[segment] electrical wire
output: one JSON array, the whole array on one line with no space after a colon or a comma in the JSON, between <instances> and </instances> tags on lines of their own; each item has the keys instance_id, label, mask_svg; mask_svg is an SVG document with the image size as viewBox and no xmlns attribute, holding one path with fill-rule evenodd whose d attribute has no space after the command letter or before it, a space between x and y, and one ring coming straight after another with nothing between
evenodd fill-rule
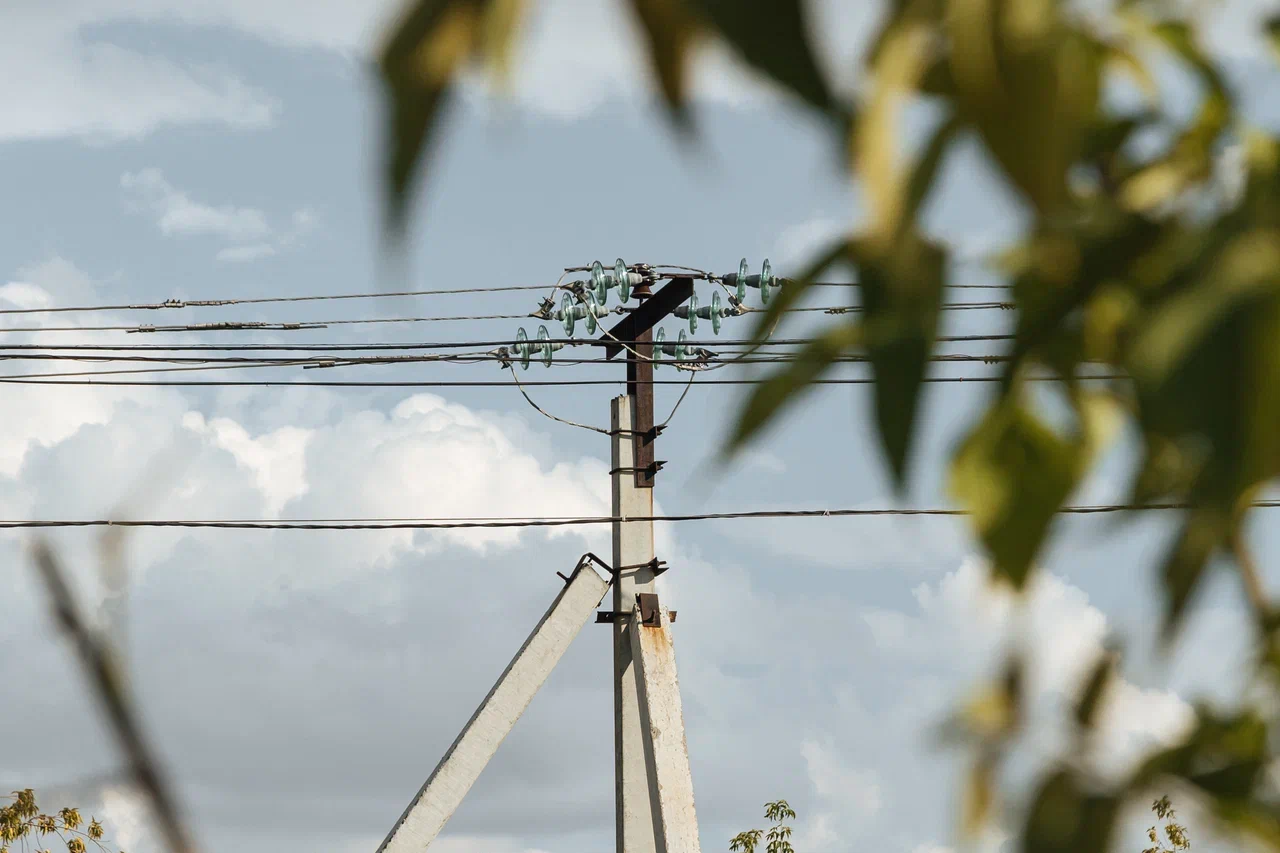
<instances>
[{"instance_id":1,"label":"electrical wire","mask_svg":"<svg viewBox=\"0 0 1280 853\"><path fill-rule=\"evenodd\" d=\"M509 387L516 383L503 380L370 381L353 380L349 381L245 380L119 380L12 378L0 377L0 384L51 386L114 387L283 387L297 386L374 388ZM521 383L524 387L576 387L622 385L629 384L627 379L602 379L598 380L528 380ZM920 381L932 384L1000 382L1004 378L996 374L977 376L955 376L925 377ZM758 385L770 380L764 379L707 379L697 384L701 386L717 386ZM811 379L809 385L867 385L876 383L874 378ZM1094 374L1074 377L1081 381L1116 381L1130 378L1122 374ZM635 381L638 385L683 385L683 380L654 380ZM1027 381L1059 381L1057 376L1027 376Z\"/></svg>"},{"instance_id":2,"label":"electrical wire","mask_svg":"<svg viewBox=\"0 0 1280 853\"><path fill-rule=\"evenodd\" d=\"M244 519L122 520L118 519L0 520L0 529L97 527L175 527L179 528L333 530L435 529L510 528L580 526L635 522L664 523L717 520L877 517L884 516L920 516L955 517L968 515L966 510L947 508L836 508L801 510L765 510L635 516L557 517L500 517L309 519ZM1055 512L1066 515L1095 515L1125 512L1186 510L1194 507L1187 503L1165 502L1146 504L1115 504L1063 506ZM1280 500L1258 500L1250 504L1251 508L1268 509L1280 508Z\"/></svg>"},{"instance_id":3,"label":"electrical wire","mask_svg":"<svg viewBox=\"0 0 1280 853\"><path fill-rule=\"evenodd\" d=\"M254 304L293 303L299 302L433 296L544 290L545 285L516 285L512 286L482 287L434 290L340 294L328 294L247 298L182 300L174 298L158 303L132 303L109 305L0 309L0 315L18 314L97 312L135 310L168 310L188 308L219 307Z\"/></svg>"},{"instance_id":4,"label":"electrical wire","mask_svg":"<svg viewBox=\"0 0 1280 853\"><path fill-rule=\"evenodd\" d=\"M536 319L546 319L534 313L521 314L500 314L427 317L391 317L320 320L289 322L247 321L229 321L199 324L179 324L160 326L148 324L136 325L80 326L28 326L0 327L0 333L79 332L124 332L134 334L257 331L311 331L346 325L400 324L417 323ZM955 302L942 304L939 310L1013 310L1013 302ZM821 312L831 314L861 313L863 308L855 306L803 306L784 309L784 313ZM744 306L743 314L756 313L765 309ZM623 313L627 313L634 308L624 308Z\"/></svg>"},{"instance_id":5,"label":"electrical wire","mask_svg":"<svg viewBox=\"0 0 1280 853\"><path fill-rule=\"evenodd\" d=\"M193 358L150 356L33 355L13 356L0 355L0 360L32 360L44 362L105 363L141 363L179 366L149 367L127 369L32 373L0 375L1 379L58 378L127 374L144 374L186 371L210 371L255 368L301 367L305 369L321 369L418 364L467 365L498 362L507 367L514 360L512 356L498 353L452 353L379 356L290 358L211 357ZM708 365L725 366L731 364L786 364L798 362L799 353L772 353L755 356L748 351L729 359L720 354L711 354L698 358L694 363L653 359L654 364L670 364L678 369L696 370ZM1010 356L995 354L960 354L936 354L927 360L933 363L980 364L991 365L1006 362ZM616 363L604 357L559 359L550 366L559 367ZM832 364L870 364L870 356L851 354L833 358Z\"/></svg>"},{"instance_id":6,"label":"electrical wire","mask_svg":"<svg viewBox=\"0 0 1280 853\"><path fill-rule=\"evenodd\" d=\"M84 343L62 344L28 343L0 345L0 359L9 357L12 352L48 351L63 352L265 352L269 351L292 352L328 352L484 348L515 345L513 338L500 340L401 342L340 344L330 343L298 344L248 343L169 344L88 344ZM722 348L728 346L770 347L777 346L802 346L814 342L814 338L769 339L758 341L749 338L688 339L686 343L693 346ZM938 343L1013 341L1013 334L942 335L935 338ZM597 339L570 338L550 338L549 343L570 346L606 346L614 342ZM636 344L637 340L619 343Z\"/></svg>"},{"instance_id":7,"label":"electrical wire","mask_svg":"<svg viewBox=\"0 0 1280 853\"><path fill-rule=\"evenodd\" d=\"M677 400L668 416L662 423L658 425L658 428L663 428L669 425L691 388L698 373L691 371L687 382L684 389Z\"/></svg>"},{"instance_id":8,"label":"electrical wire","mask_svg":"<svg viewBox=\"0 0 1280 853\"><path fill-rule=\"evenodd\" d=\"M532 408L549 419L570 426L580 428L606 435L610 435L610 431L602 428L565 419L551 414L534 402L520 381L513 363L509 361L505 366L509 369L513 380L520 393Z\"/></svg>"}]
</instances>

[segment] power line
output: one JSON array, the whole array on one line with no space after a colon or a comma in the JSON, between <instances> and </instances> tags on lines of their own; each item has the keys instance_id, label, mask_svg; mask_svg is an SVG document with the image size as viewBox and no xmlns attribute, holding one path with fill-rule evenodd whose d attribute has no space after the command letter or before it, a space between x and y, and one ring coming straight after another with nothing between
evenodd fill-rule
<instances>
[{"instance_id":1,"label":"power line","mask_svg":"<svg viewBox=\"0 0 1280 853\"><path fill-rule=\"evenodd\" d=\"M506 362L518 360L509 353L505 356L489 352L430 354L351 356L340 357L322 356L286 358L227 356L182 357L178 356L47 354L31 354L13 355L0 352L0 361L68 362L101 364L130 363L173 365L193 365L208 369L247 366L251 367L302 366L310 368L332 368L350 366L408 364L434 364L465 365L489 362ZM793 363L802 355L796 352L768 352L760 354L716 353L696 360L700 364L762 364ZM1006 362L1010 356L1001 354L936 353L928 358L929 362L994 364ZM555 358L552 366L615 363L606 357ZM832 363L870 363L869 355L849 354L834 358ZM56 376L62 374L30 374L31 377ZM669 359L662 359L659 364L671 363ZM23 378L27 377L0 376L0 378Z\"/></svg>"},{"instance_id":2,"label":"power line","mask_svg":"<svg viewBox=\"0 0 1280 853\"><path fill-rule=\"evenodd\" d=\"M0 315L14 315L60 313L79 313L121 311L160 311L193 308L210 308L260 304L279 304L322 301L424 297L564 289L565 285L512 285L506 286L384 292L371 292L242 298L204 299L186 299L172 298L157 303L124 303L103 305L0 309ZM968 289L1001 290L1009 288L1006 283L990 284L947 284L949 289ZM862 286L855 282L810 282L809 287L855 288Z\"/></svg>"},{"instance_id":3,"label":"power line","mask_svg":"<svg viewBox=\"0 0 1280 853\"><path fill-rule=\"evenodd\" d=\"M185 300L173 298L159 303L126 303L110 305L79 306L9 309L0 309L0 315L7 314L63 313L138 310L171 310L188 308L221 307L255 304L290 303L317 301L410 297L547 290L552 285L517 285L513 286L483 287L433 290L386 292L375 292L246 298Z\"/></svg>"},{"instance_id":4,"label":"power line","mask_svg":"<svg viewBox=\"0 0 1280 853\"><path fill-rule=\"evenodd\" d=\"M137 334L256 331L311 331L346 325L399 324L438 322L545 319L533 313L515 314L466 315L431 317L395 317L340 319L284 322L252 321L231 321L197 324L179 324L160 326L150 324L97 326L44 326L0 327L0 333L81 332L123 332ZM1013 302L957 302L941 304L940 309L948 311L967 310L1013 310ZM784 309L784 313L820 312L836 315L852 313L862 313L864 309L858 306L806 306ZM760 313L763 309L746 308L742 314ZM625 308L622 313L635 309Z\"/></svg>"},{"instance_id":5,"label":"power line","mask_svg":"<svg viewBox=\"0 0 1280 853\"><path fill-rule=\"evenodd\" d=\"M716 520L829 518L896 516L955 517L967 515L966 510L946 508L838 508L803 510L768 510L641 516L543 517L371 518L349 519L290 519L282 520L250 519L116 520L112 519L56 520L0 520L0 529L98 527L163 527L229 529L302 530L480 529L579 526L610 524L621 522L682 522ZM1063 506L1056 513L1067 515L1096 515L1135 511L1168 511L1193 509L1192 504L1166 502L1146 504L1114 504ZM1280 500L1258 500L1249 505L1254 508L1267 509L1280 508Z\"/></svg>"},{"instance_id":6,"label":"power line","mask_svg":"<svg viewBox=\"0 0 1280 853\"><path fill-rule=\"evenodd\" d=\"M420 388L447 387L514 387L516 383L506 380L371 381L353 381L241 380L121 380L0 378L0 384L60 386L116 387L120 386L189 387L284 387L290 386ZM564 387L627 385L626 379L602 379L598 380L532 380L520 382L523 386ZM998 382L1004 378L999 375L959 376L923 377L923 383L953 383ZM705 379L698 382L699 386L756 385L769 380L759 379ZM814 379L808 383L814 385L856 385L875 384L873 378ZM1082 381L1128 380L1124 374L1095 374L1074 377ZM686 380L651 380L630 383L642 385L684 385ZM1028 376L1027 381L1058 381L1056 376Z\"/></svg>"},{"instance_id":7,"label":"power line","mask_svg":"<svg viewBox=\"0 0 1280 853\"><path fill-rule=\"evenodd\" d=\"M324 352L444 349L512 346L517 342L510 338L493 340L402 342L338 344L332 343L290 344L256 343L164 344L55 344L33 343L8 344L0 346L0 358L4 358L9 352L46 350L60 352L94 351L109 352L234 352L239 351ZM747 338L687 339L687 345L703 347L746 346L756 347L801 346L814 342L815 338L782 338L757 341ZM937 343L994 342L1014 340L1013 334L938 335ZM549 343L570 346L608 346L616 342L581 338L550 338ZM618 341L633 346L642 343L637 341Z\"/></svg>"}]
</instances>

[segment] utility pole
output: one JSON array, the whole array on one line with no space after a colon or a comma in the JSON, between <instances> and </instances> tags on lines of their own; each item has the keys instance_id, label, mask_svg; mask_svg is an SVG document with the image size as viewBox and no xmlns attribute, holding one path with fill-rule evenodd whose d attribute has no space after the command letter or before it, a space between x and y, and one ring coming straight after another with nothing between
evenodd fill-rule
<instances>
[{"instance_id":1,"label":"utility pole","mask_svg":"<svg viewBox=\"0 0 1280 853\"><path fill-rule=\"evenodd\" d=\"M640 593L655 594L653 523L649 521L612 522L614 578L613 589L613 676L615 747L616 829L618 853L656 853L656 839L639 702L639 687L634 666L630 620L616 614L630 614ZM615 518L652 516L653 488L636 486L639 475L635 449L637 397L629 394L611 400L612 462L612 513ZM653 385L646 386L651 395Z\"/></svg>"},{"instance_id":2,"label":"utility pole","mask_svg":"<svg viewBox=\"0 0 1280 853\"><path fill-rule=\"evenodd\" d=\"M654 480L663 463L654 459L654 442L661 429L654 426L653 375L653 327L694 295L692 277L676 277L652 294L647 273L628 271L619 260L614 278L625 274L641 304L597 341L608 360L627 350L627 393L611 400L612 567L590 554L584 556L552 605L379 848L380 853L424 851L446 823L607 590L590 564L600 565L612 575L612 611L598 611L596 622L612 625L615 738L616 853L699 853L697 823L670 627L677 614L660 605L654 580L666 565L655 557L652 515ZM520 330L517 354L526 367L534 346ZM538 334L544 360L550 362L552 346L543 327Z\"/></svg>"},{"instance_id":3,"label":"utility pole","mask_svg":"<svg viewBox=\"0 0 1280 853\"><path fill-rule=\"evenodd\" d=\"M660 645L670 652L669 628L660 618L643 627L638 622L640 604L659 613L655 579L661 570L654 553L653 521L624 521L633 517L648 519L653 515L653 486L662 463L654 458L655 443L652 328L694 292L692 278L675 278L654 295L643 282L632 292L642 304L600 339L606 343L606 358L613 358L623 347L609 346L608 341L633 341L627 351L627 394L611 401L611 459L614 575L613 614L616 826L617 853L673 853L677 850L699 850L691 782L667 789L660 784L659 761L665 756L679 754L677 777L689 779L680 697L676 685L673 653L663 665L670 673L670 685L646 691L645 672L640 660L640 636L654 630L668 635ZM653 738L661 729L653 725L652 714L661 708L665 726L678 725L678 746L655 751Z\"/></svg>"}]
</instances>

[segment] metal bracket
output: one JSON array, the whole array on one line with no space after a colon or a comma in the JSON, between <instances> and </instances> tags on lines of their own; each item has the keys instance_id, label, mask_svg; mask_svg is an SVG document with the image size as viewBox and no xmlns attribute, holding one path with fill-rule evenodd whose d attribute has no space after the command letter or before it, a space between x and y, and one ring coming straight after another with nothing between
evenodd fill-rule
<instances>
[{"instance_id":1,"label":"metal bracket","mask_svg":"<svg viewBox=\"0 0 1280 853\"><path fill-rule=\"evenodd\" d=\"M603 560L593 553L589 552L581 557L577 565L578 569L588 563L593 563L601 569L612 579L616 578L616 573L615 569ZM564 576L557 572L563 579Z\"/></svg>"},{"instance_id":2,"label":"metal bracket","mask_svg":"<svg viewBox=\"0 0 1280 853\"><path fill-rule=\"evenodd\" d=\"M614 624L627 618L632 614L616 611L597 611L596 620L596 624ZM672 610L668 612L669 620L672 624L676 621L677 611Z\"/></svg>"},{"instance_id":3,"label":"metal bracket","mask_svg":"<svg viewBox=\"0 0 1280 853\"><path fill-rule=\"evenodd\" d=\"M640 611L641 625L647 627L661 627L661 610L657 593L637 593L636 600Z\"/></svg>"},{"instance_id":4,"label":"metal bracket","mask_svg":"<svg viewBox=\"0 0 1280 853\"><path fill-rule=\"evenodd\" d=\"M644 563L626 565L616 568L610 565L593 553L589 552L580 557L578 568L589 562L593 563L611 577L615 577L619 571L643 569L648 568L655 577L667 571L669 567L665 561L656 558ZM556 572L563 579L563 574Z\"/></svg>"},{"instance_id":5,"label":"metal bracket","mask_svg":"<svg viewBox=\"0 0 1280 853\"><path fill-rule=\"evenodd\" d=\"M538 310L530 314L530 317L546 320L550 320L555 309L554 301L549 298L545 297L540 301Z\"/></svg>"},{"instance_id":6,"label":"metal bracket","mask_svg":"<svg viewBox=\"0 0 1280 853\"><path fill-rule=\"evenodd\" d=\"M657 593L636 593L636 601L641 613L641 625L647 627L660 627L661 623L660 616L661 611L659 599ZM619 611L597 611L596 618L596 624L614 624L631 617L632 613ZM677 617L677 612L673 610L668 612L669 622L674 623Z\"/></svg>"},{"instance_id":7,"label":"metal bracket","mask_svg":"<svg viewBox=\"0 0 1280 853\"><path fill-rule=\"evenodd\" d=\"M655 558L644 563L633 564L617 567L616 571L635 570L648 568L655 577L667 571L669 567L666 562L655 557Z\"/></svg>"},{"instance_id":8,"label":"metal bracket","mask_svg":"<svg viewBox=\"0 0 1280 853\"><path fill-rule=\"evenodd\" d=\"M666 460L655 460L651 465L643 467L621 467L610 470L608 475L623 474L629 473L634 474L642 473L655 474L665 466Z\"/></svg>"}]
</instances>

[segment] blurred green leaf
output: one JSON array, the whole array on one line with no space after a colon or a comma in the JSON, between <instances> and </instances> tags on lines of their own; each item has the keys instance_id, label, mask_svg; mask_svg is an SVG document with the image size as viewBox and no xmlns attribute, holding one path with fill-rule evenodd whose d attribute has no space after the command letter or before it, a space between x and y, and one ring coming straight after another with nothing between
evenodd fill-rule
<instances>
[{"instance_id":1,"label":"blurred green leaf","mask_svg":"<svg viewBox=\"0 0 1280 853\"><path fill-rule=\"evenodd\" d=\"M1161 488L1178 490L1174 495L1192 507L1161 568L1166 597L1165 640L1170 639L1195 591L1208 559L1219 549L1225 547L1241 523L1245 504L1256 488L1280 472L1280 370L1280 291L1274 289L1240 298L1178 358L1163 371L1134 371L1134 388L1140 425L1146 438L1146 451L1134 485L1135 500L1151 499ZM1170 334L1187 333L1175 324Z\"/></svg>"},{"instance_id":2,"label":"blurred green leaf","mask_svg":"<svg viewBox=\"0 0 1280 853\"><path fill-rule=\"evenodd\" d=\"M1097 112L1103 51L1093 39L1064 20L1059 4L1053 0L1023 0L1014 4L987 0L950 0L947 21L952 52L951 63L960 110L975 124L989 150L1011 182L1041 214L1058 210L1067 198L1067 169L1079 156L1085 135Z\"/></svg>"},{"instance_id":3,"label":"blurred green leaf","mask_svg":"<svg viewBox=\"0 0 1280 853\"><path fill-rule=\"evenodd\" d=\"M934 130L913 168L906 169L898 162L900 109L929 65L930 30L925 21L905 13L923 4L904 3L881 35L875 51L875 92L861 119L856 138L857 168L869 197L870 223L854 246L862 292L866 349L875 374L876 418L881 442L899 494L906 488L909 456L921 387L936 338L939 312L945 277L945 252L916 231L917 213L932 186L945 154L962 123L953 114Z\"/></svg>"},{"instance_id":4,"label":"blurred green leaf","mask_svg":"<svg viewBox=\"0 0 1280 853\"><path fill-rule=\"evenodd\" d=\"M1205 90L1197 117L1180 135L1167 154L1133 175L1125 184L1120 197L1123 204L1131 210L1152 212L1173 201L1185 190L1211 176L1213 170L1215 145L1220 137L1229 127L1234 108L1234 100L1220 72L1199 46L1195 34L1184 20L1163 20L1155 23L1141 16L1129 16L1128 20L1135 34L1157 41L1177 55L1199 78Z\"/></svg>"},{"instance_id":5,"label":"blurred green leaf","mask_svg":"<svg viewBox=\"0 0 1280 853\"><path fill-rule=\"evenodd\" d=\"M788 405L793 404L831 365L838 358L858 346L862 341L861 327L845 320L833 326L811 341L797 355L793 362L756 385L739 417L729 442L723 447L722 456L726 458L748 443Z\"/></svg>"},{"instance_id":6,"label":"blurred green leaf","mask_svg":"<svg viewBox=\"0 0 1280 853\"><path fill-rule=\"evenodd\" d=\"M526 0L488 0L489 6L482 19L477 51L484 61L497 89L505 93L509 88L512 74L511 61L513 41L525 11Z\"/></svg>"},{"instance_id":7,"label":"blurred green leaf","mask_svg":"<svg viewBox=\"0 0 1280 853\"><path fill-rule=\"evenodd\" d=\"M1264 29L1271 47L1276 56L1280 58L1280 14L1276 14L1266 19L1264 23Z\"/></svg>"},{"instance_id":8,"label":"blurred green leaf","mask_svg":"<svg viewBox=\"0 0 1280 853\"><path fill-rule=\"evenodd\" d=\"M398 237L403 233L407 198L425 151L430 147L438 114L454 76L464 63L478 54L487 57L499 68L505 67L507 54L524 0L417 0L411 4L381 51L379 62L389 116L384 171L387 219L390 231Z\"/></svg>"},{"instance_id":9,"label":"blurred green leaf","mask_svg":"<svg viewBox=\"0 0 1280 853\"><path fill-rule=\"evenodd\" d=\"M1129 783L1130 790L1144 789L1160 776L1170 776L1186 780L1214 799L1219 806L1228 806L1248 799L1263 780L1266 767L1270 759L1267 722L1254 710L1247 709L1221 716L1203 704L1197 707L1197 724L1183 742L1151 756L1135 772Z\"/></svg>"},{"instance_id":10,"label":"blurred green leaf","mask_svg":"<svg viewBox=\"0 0 1280 853\"><path fill-rule=\"evenodd\" d=\"M1273 803L1255 801L1240 800L1214 803L1213 814L1226 828L1254 838L1273 849L1280 848L1280 807Z\"/></svg>"},{"instance_id":11,"label":"blurred green leaf","mask_svg":"<svg viewBox=\"0 0 1280 853\"><path fill-rule=\"evenodd\" d=\"M1022 588L1056 511L1078 483L1085 463L1085 441L1061 437L1037 418L1014 394L1003 398L993 405L960 446L952 462L950 490L953 496L971 515L973 525L991 557L995 574L1010 581L1015 588Z\"/></svg>"},{"instance_id":12,"label":"blurred green leaf","mask_svg":"<svg viewBox=\"0 0 1280 853\"><path fill-rule=\"evenodd\" d=\"M1004 370L1004 388L1009 388L1028 357L1048 366L1065 378L1073 375L1084 351L1090 316L1088 308L1097 290L1109 282L1126 280L1162 234L1160 226L1144 216L1121 210L1105 197L1093 202L1081 202L1079 214L1063 223L1046 224L1022 246L1014 268L1012 288L1018 310L1014 346Z\"/></svg>"},{"instance_id":13,"label":"blurred green leaf","mask_svg":"<svg viewBox=\"0 0 1280 853\"><path fill-rule=\"evenodd\" d=\"M1166 600L1161 629L1161 641L1167 646L1174 638L1209 560L1213 554L1228 538L1232 529L1230 519L1222 513L1211 509L1198 508L1189 511L1161 566L1162 589Z\"/></svg>"},{"instance_id":14,"label":"blurred green leaf","mask_svg":"<svg viewBox=\"0 0 1280 853\"><path fill-rule=\"evenodd\" d=\"M677 127L687 131L691 122L686 103L688 70L691 50L699 34L699 22L688 5L688 0L629 0L630 5L642 26L648 44L650 60L659 82L670 114Z\"/></svg>"},{"instance_id":15,"label":"blurred green leaf","mask_svg":"<svg viewBox=\"0 0 1280 853\"><path fill-rule=\"evenodd\" d=\"M951 115L936 128L909 175L906 185L905 198L901 219L896 230L899 240L906 230L913 227L922 205L935 185L938 171L957 135L964 126L959 116Z\"/></svg>"},{"instance_id":16,"label":"blurred green leaf","mask_svg":"<svg viewBox=\"0 0 1280 853\"><path fill-rule=\"evenodd\" d=\"M1015 652L1006 659L999 677L983 685L939 726L938 735L941 743L953 745L968 743L977 744L981 750L999 751L1000 747L1018 732L1021 724L1025 659Z\"/></svg>"},{"instance_id":17,"label":"blurred green leaf","mask_svg":"<svg viewBox=\"0 0 1280 853\"><path fill-rule=\"evenodd\" d=\"M899 236L888 257L862 256L855 244L864 308L863 327L864 343L875 377L875 414L881 442L899 494L906 489L910 448L914 437L921 390L936 339L939 313L945 281L945 253L941 247L913 232Z\"/></svg>"},{"instance_id":18,"label":"blurred green leaf","mask_svg":"<svg viewBox=\"0 0 1280 853\"><path fill-rule=\"evenodd\" d=\"M1222 237L1201 251L1196 268L1201 273L1152 309L1128 349L1127 367L1138 380L1152 384L1159 384L1222 318L1224 314L1245 300L1267 291L1280 292L1280 231L1273 229L1254 229L1237 235L1229 222L1217 229Z\"/></svg>"},{"instance_id":19,"label":"blurred green leaf","mask_svg":"<svg viewBox=\"0 0 1280 853\"><path fill-rule=\"evenodd\" d=\"M944 56L934 58L930 63L919 83L920 94L943 99L954 99L956 92L956 85L949 60Z\"/></svg>"},{"instance_id":20,"label":"blurred green leaf","mask_svg":"<svg viewBox=\"0 0 1280 853\"><path fill-rule=\"evenodd\" d=\"M1159 87L1149 68L1127 45L1116 43L1105 44L1104 53L1106 64L1129 77L1139 87L1150 106L1158 105L1160 94Z\"/></svg>"},{"instance_id":21,"label":"blurred green leaf","mask_svg":"<svg viewBox=\"0 0 1280 853\"><path fill-rule=\"evenodd\" d=\"M884 12L879 29L872 38L862 63L871 69L880 63L885 45L908 18L937 25L941 24L945 0L887 0L883 5L887 7Z\"/></svg>"},{"instance_id":22,"label":"blurred green leaf","mask_svg":"<svg viewBox=\"0 0 1280 853\"><path fill-rule=\"evenodd\" d=\"M804 0L691 0L746 62L793 92L806 102L820 110L836 115L841 112L823 72L820 68L810 42L812 35Z\"/></svg>"},{"instance_id":23,"label":"blurred green leaf","mask_svg":"<svg viewBox=\"0 0 1280 853\"><path fill-rule=\"evenodd\" d=\"M1114 681L1118 663L1118 656L1114 650L1106 649L1098 656L1076 702L1074 716L1076 724L1082 729L1091 729L1095 724L1096 716L1108 689Z\"/></svg>"},{"instance_id":24,"label":"blurred green leaf","mask_svg":"<svg viewBox=\"0 0 1280 853\"><path fill-rule=\"evenodd\" d=\"M983 753L975 760L970 769L963 794L962 830L966 836L972 836L979 832L990 816L995 798L995 774L996 768L993 756Z\"/></svg>"},{"instance_id":25,"label":"blurred green leaf","mask_svg":"<svg viewBox=\"0 0 1280 853\"><path fill-rule=\"evenodd\" d=\"M1162 117L1153 109L1136 114L1120 116L1101 116L1091 125L1082 143L1081 160L1087 163L1093 163L1099 170L1099 183L1098 192L1110 194L1132 176L1136 170L1134 159L1127 148L1137 133L1158 123Z\"/></svg>"},{"instance_id":26,"label":"blurred green leaf","mask_svg":"<svg viewBox=\"0 0 1280 853\"><path fill-rule=\"evenodd\" d=\"M904 18L893 23L884 35L878 51L874 69L875 85L854 137L855 166L867 198L869 224L866 229L869 242L876 244L874 252L889 252L897 234L909 226L913 219L904 208L910 195L906 188L907 172L899 161L899 154L903 147L899 126L901 112L929 65L929 32L923 23L911 18ZM940 155L934 157L933 170Z\"/></svg>"},{"instance_id":27,"label":"blurred green leaf","mask_svg":"<svg viewBox=\"0 0 1280 853\"><path fill-rule=\"evenodd\" d=\"M1068 770L1060 769L1050 775L1041 784L1030 807L1021 838L1021 849L1027 853L1081 853L1085 851L1105 851L1109 849L1119 811L1120 802L1115 796L1094 794L1084 790L1079 780Z\"/></svg>"}]
</instances>

